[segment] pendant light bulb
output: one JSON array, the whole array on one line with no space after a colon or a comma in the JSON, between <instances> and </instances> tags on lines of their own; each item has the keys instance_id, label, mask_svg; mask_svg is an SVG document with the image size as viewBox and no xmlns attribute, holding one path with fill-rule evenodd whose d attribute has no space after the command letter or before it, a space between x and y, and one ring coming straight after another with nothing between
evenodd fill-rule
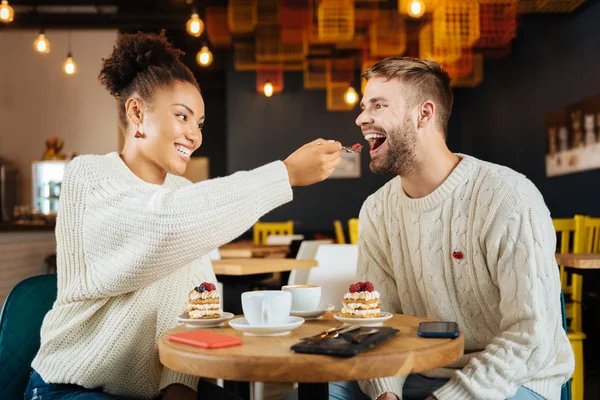
<instances>
[{"instance_id":1,"label":"pendant light bulb","mask_svg":"<svg viewBox=\"0 0 600 400\"><path fill-rule=\"evenodd\" d=\"M273 94L273 86L271 82L267 80L264 85L263 90L266 97L271 97Z\"/></svg>"},{"instance_id":2,"label":"pendant light bulb","mask_svg":"<svg viewBox=\"0 0 600 400\"><path fill-rule=\"evenodd\" d=\"M351 86L350 85L344 95L344 99L347 104L351 105L355 105L358 100L358 95L355 89Z\"/></svg>"},{"instance_id":3,"label":"pendant light bulb","mask_svg":"<svg viewBox=\"0 0 600 400\"><path fill-rule=\"evenodd\" d=\"M187 21L186 28L187 32L192 36L197 37L201 36L204 30L204 24L197 13L194 12L191 16L189 20Z\"/></svg>"},{"instance_id":4,"label":"pendant light bulb","mask_svg":"<svg viewBox=\"0 0 600 400\"><path fill-rule=\"evenodd\" d=\"M67 59L63 65L64 72L69 75L74 75L77 71L77 67L75 62L74 61L71 53L68 53Z\"/></svg>"},{"instance_id":5,"label":"pendant light bulb","mask_svg":"<svg viewBox=\"0 0 600 400\"><path fill-rule=\"evenodd\" d=\"M197 60L198 64L205 67L211 65L213 61L213 55L208 46L204 45L203 45L197 55Z\"/></svg>"},{"instance_id":6,"label":"pendant light bulb","mask_svg":"<svg viewBox=\"0 0 600 400\"><path fill-rule=\"evenodd\" d=\"M7 0L2 0L0 4L0 22L7 23L11 23L14 19L14 9L9 5Z\"/></svg>"},{"instance_id":7,"label":"pendant light bulb","mask_svg":"<svg viewBox=\"0 0 600 400\"><path fill-rule=\"evenodd\" d=\"M411 0L409 4L407 12L410 17L415 18L419 18L425 14L426 8L424 3L423 0Z\"/></svg>"},{"instance_id":8,"label":"pendant light bulb","mask_svg":"<svg viewBox=\"0 0 600 400\"><path fill-rule=\"evenodd\" d=\"M34 49L38 52L43 54L47 54L50 53L50 43L43 32L40 32L39 36L37 38L34 42Z\"/></svg>"}]
</instances>

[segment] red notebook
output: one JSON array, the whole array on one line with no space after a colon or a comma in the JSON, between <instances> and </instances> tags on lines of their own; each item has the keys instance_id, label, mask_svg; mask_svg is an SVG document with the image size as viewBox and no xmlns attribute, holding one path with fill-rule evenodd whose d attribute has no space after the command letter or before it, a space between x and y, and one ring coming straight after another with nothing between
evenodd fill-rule
<instances>
[{"instance_id":1,"label":"red notebook","mask_svg":"<svg viewBox=\"0 0 600 400\"><path fill-rule=\"evenodd\" d=\"M169 340L203 348L219 348L235 346L242 344L242 339L237 337L216 333L209 331L196 330L175 334L169 335Z\"/></svg>"}]
</instances>

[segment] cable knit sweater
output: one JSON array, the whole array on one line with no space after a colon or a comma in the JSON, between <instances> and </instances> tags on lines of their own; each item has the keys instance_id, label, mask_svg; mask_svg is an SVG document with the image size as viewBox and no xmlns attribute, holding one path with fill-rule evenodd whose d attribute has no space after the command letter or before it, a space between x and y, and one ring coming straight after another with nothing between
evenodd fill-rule
<instances>
[{"instance_id":1,"label":"cable knit sweater","mask_svg":"<svg viewBox=\"0 0 600 400\"><path fill-rule=\"evenodd\" d=\"M196 390L198 379L164 368L159 362L157 341L163 333L177 324L176 317L183 312L189 291L203 281L216 282L208 254L210 250L231 241L250 228L263 214L293 199L286 168L282 162L275 162L249 172L240 172L228 177L192 184L186 179L169 174L162 185L149 184L138 178L123 162L117 153L102 156L79 156L70 163L64 178L56 227L58 282L58 297L52 309L44 319L41 335L41 347L32 365L46 382L76 384L89 388L99 388L109 393L142 398L154 398L169 384L180 383Z\"/></svg>"},{"instance_id":2,"label":"cable knit sweater","mask_svg":"<svg viewBox=\"0 0 600 400\"><path fill-rule=\"evenodd\" d=\"M548 399L559 399L561 385L568 380L574 369L574 358L570 344L562 326L558 268L554 256L556 239L550 215L541 195L532 183L523 176L507 168L480 161L472 157L460 155L462 159L443 184L425 198L411 199L404 193L400 177L393 179L366 200L360 214L358 275L361 280L370 280L381 293L382 309L391 312L457 322L464 336L465 354L458 362L423 375L451 379L433 394L440 400L483 399L504 399L512 397L520 386L524 386ZM361 388L373 399L385 392L392 392L400 397L405 377L392 377L361 382ZM463 257L453 257L453 252L460 252Z\"/></svg>"}]
</instances>

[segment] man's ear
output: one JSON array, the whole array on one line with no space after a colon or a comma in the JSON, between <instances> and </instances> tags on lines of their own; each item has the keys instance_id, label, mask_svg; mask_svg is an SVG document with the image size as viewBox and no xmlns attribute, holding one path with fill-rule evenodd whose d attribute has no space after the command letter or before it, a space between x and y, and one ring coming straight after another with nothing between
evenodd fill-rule
<instances>
[{"instance_id":1,"label":"man's ear","mask_svg":"<svg viewBox=\"0 0 600 400\"><path fill-rule=\"evenodd\" d=\"M418 128L423 128L428 124L433 122L434 117L435 113L435 105L432 100L427 100L421 104L418 110L417 125Z\"/></svg>"}]
</instances>

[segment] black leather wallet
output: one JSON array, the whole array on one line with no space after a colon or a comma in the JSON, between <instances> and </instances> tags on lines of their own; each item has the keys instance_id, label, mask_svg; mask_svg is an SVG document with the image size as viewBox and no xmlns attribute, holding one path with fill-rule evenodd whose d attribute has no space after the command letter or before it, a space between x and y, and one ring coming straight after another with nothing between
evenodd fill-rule
<instances>
[{"instance_id":1,"label":"black leather wallet","mask_svg":"<svg viewBox=\"0 0 600 400\"><path fill-rule=\"evenodd\" d=\"M316 344L309 344L305 342L300 342L292 346L291 350L299 353L320 354L344 357L349 357L354 356L375 346L389 338L396 335L401 331L390 327L377 327L380 332L367 336L358 343L353 343L350 338L341 336L334 339L328 339ZM353 332L353 334L371 330L373 327L363 327L358 331Z\"/></svg>"}]
</instances>

